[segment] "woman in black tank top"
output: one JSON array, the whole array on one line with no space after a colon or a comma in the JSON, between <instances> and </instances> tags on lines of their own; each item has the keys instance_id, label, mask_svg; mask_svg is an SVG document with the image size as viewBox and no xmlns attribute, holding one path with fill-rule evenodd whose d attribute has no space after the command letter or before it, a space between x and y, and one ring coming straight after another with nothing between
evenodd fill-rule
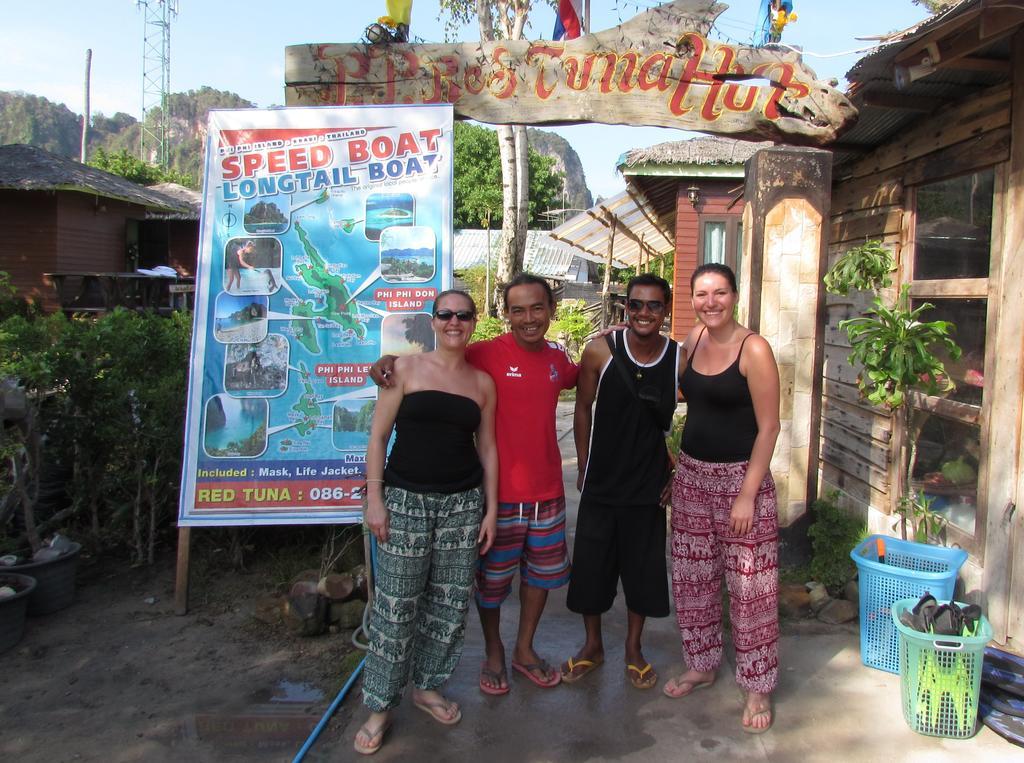
<instances>
[{"instance_id":1,"label":"woman in black tank top","mask_svg":"<svg viewBox=\"0 0 1024 763\"><path fill-rule=\"evenodd\" d=\"M741 728L750 733L764 732L773 721L770 695L778 682L777 523L775 487L769 469L779 430L779 373L769 343L734 320L734 311L738 298L734 273L724 265L710 264L699 267L691 277L692 302L700 323L683 344L689 358L680 384L687 403L687 415L673 487L672 516L673 589L678 619L689 670L665 684L666 695L679 698L713 682L722 657L721 577L725 575L730 601L731 626L736 653L736 681L747 692Z\"/></svg>"},{"instance_id":2,"label":"woman in black tank top","mask_svg":"<svg viewBox=\"0 0 1024 763\"><path fill-rule=\"evenodd\" d=\"M447 726L461 720L461 709L438 692L459 661L477 557L489 549L497 529L497 453L494 435L495 387L491 377L467 364L464 351L476 326L476 306L467 293L452 290L437 296L432 323L437 345L433 351L396 359L392 386L379 388L367 452L367 501L364 521L379 544L368 654L363 675L364 703L372 712L353 740L355 750L368 755L378 751L391 722L390 711L398 704L411 672L414 705ZM385 452L393 430L396 438L385 468Z\"/></svg>"}]
</instances>

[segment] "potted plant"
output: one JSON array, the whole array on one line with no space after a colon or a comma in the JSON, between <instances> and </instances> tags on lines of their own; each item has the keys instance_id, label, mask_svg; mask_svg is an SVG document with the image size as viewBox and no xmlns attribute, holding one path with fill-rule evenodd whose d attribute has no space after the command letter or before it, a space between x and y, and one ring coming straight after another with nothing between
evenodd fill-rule
<instances>
[{"instance_id":1,"label":"potted plant","mask_svg":"<svg viewBox=\"0 0 1024 763\"><path fill-rule=\"evenodd\" d=\"M856 381L860 394L872 404L886 408L901 420L908 446L900 451L901 481L896 511L899 515L902 538L907 539L909 525L914 539L920 542L937 540L946 520L931 510L933 499L911 485L917 452L917 442L924 420L909 403L913 392L931 395L951 392L955 387L936 351L942 350L953 360L960 358L961 350L951 336L954 326L948 321L923 321L922 316L934 306L926 302L911 309L907 285L902 287L893 307L887 306L876 292L892 284L888 274L893 270L892 255L875 240L851 250L838 260L825 277L826 290L845 296L851 288L876 291L872 307L861 316L839 322L839 328L845 331L851 344L850 362L862 367Z\"/></svg>"},{"instance_id":2,"label":"potted plant","mask_svg":"<svg viewBox=\"0 0 1024 763\"><path fill-rule=\"evenodd\" d=\"M7 555L0 572L32 576L37 582L28 601L28 614L44 614L64 608L73 601L75 573L81 546L58 536L45 544L35 517L40 497L44 433L42 409L55 386L51 371L51 349L58 345L65 320L61 314L43 318L30 319L17 314L0 323L0 377L3 381L0 400L0 466L10 487L5 510L19 512L24 531L15 541L15 548L27 543L32 556Z\"/></svg>"},{"instance_id":3,"label":"potted plant","mask_svg":"<svg viewBox=\"0 0 1024 763\"><path fill-rule=\"evenodd\" d=\"M31 577L19 574L0 572L0 654L15 646L20 640L23 634L25 621L29 598L36 586L36 581Z\"/></svg>"}]
</instances>

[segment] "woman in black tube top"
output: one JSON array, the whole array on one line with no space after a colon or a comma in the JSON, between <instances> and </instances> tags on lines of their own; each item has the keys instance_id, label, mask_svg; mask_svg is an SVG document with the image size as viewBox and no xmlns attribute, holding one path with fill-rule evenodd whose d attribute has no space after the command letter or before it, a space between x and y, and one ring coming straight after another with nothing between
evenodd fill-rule
<instances>
[{"instance_id":1,"label":"woman in black tube top","mask_svg":"<svg viewBox=\"0 0 1024 763\"><path fill-rule=\"evenodd\" d=\"M372 713L356 735L354 746L359 753L372 754L380 748L390 724L390 712L398 703L411 676L414 705L444 725L453 725L461 719L461 708L438 692L454 670L460 656L477 555L487 552L495 536L497 511L497 454L494 436L495 387L489 375L467 364L464 351L476 326L476 307L468 293L451 289L437 296L432 323L436 338L435 351L397 358L394 367L394 385L380 388L367 451L367 504L364 521L379 543L375 594L370 623L370 647L363 673L364 702ZM385 467L385 454L393 429L397 435Z\"/></svg>"},{"instance_id":2,"label":"woman in black tube top","mask_svg":"<svg viewBox=\"0 0 1024 763\"><path fill-rule=\"evenodd\" d=\"M697 268L691 279L692 302L700 323L683 343L688 359L680 384L687 401L687 415L673 487L672 516L673 593L688 671L666 682L664 693L679 698L712 684L722 658L721 579L724 573L729 594L731 627L736 653L736 680L746 694L741 729L751 733L765 732L774 720L770 697L777 683L778 596L776 493L769 467L779 430L780 383L778 369L768 341L736 322L734 312L738 297L734 273L725 265L709 264Z\"/></svg>"}]
</instances>

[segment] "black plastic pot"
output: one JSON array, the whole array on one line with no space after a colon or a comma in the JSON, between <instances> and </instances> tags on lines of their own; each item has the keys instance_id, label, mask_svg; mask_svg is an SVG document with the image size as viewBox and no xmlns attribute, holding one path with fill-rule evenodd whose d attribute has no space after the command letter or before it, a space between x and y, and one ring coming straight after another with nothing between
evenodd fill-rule
<instances>
[{"instance_id":1,"label":"black plastic pot","mask_svg":"<svg viewBox=\"0 0 1024 763\"><path fill-rule=\"evenodd\" d=\"M70 551L57 558L39 562L29 562L4 568L7 571L35 578L37 585L28 602L28 615L33 616L48 614L65 608L73 602L75 591L75 579L78 559L82 545L72 542Z\"/></svg>"},{"instance_id":2,"label":"black plastic pot","mask_svg":"<svg viewBox=\"0 0 1024 763\"><path fill-rule=\"evenodd\" d=\"M4 572L0 572L0 586L9 586L18 591L14 596L0 599L0 654L15 646L22 639L29 599L37 585L35 579L26 575Z\"/></svg>"}]
</instances>

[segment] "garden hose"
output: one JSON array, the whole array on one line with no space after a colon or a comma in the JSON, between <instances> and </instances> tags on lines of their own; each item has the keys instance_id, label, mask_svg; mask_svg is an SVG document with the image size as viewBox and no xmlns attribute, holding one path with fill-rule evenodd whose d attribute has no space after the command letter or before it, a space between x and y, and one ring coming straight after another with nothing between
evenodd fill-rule
<instances>
[{"instance_id":1,"label":"garden hose","mask_svg":"<svg viewBox=\"0 0 1024 763\"><path fill-rule=\"evenodd\" d=\"M365 656L356 667L293 759L292 763L300 763L345 698L357 679L365 665ZM362 623L353 633L352 642L355 647L364 651L368 649L368 645L359 641L358 634L363 633L369 639L368 628L369 613L373 600L373 586L376 574L377 556L376 540L372 534L367 533L370 562L370 573L367 580L368 600L363 612Z\"/></svg>"}]
</instances>

